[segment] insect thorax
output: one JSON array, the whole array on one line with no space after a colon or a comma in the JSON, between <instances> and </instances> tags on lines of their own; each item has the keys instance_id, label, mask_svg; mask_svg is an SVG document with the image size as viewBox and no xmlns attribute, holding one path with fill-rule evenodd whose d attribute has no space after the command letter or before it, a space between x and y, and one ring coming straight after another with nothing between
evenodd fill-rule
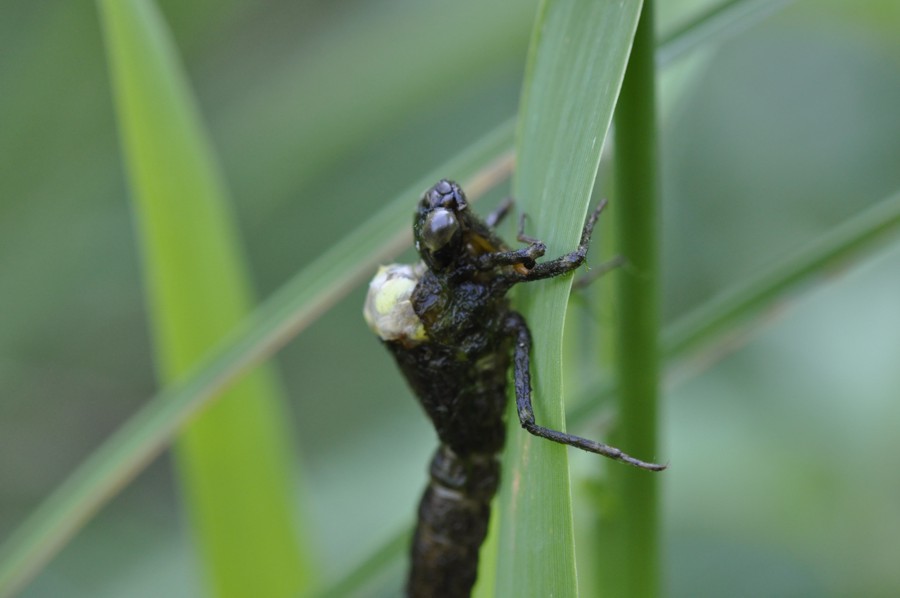
<instances>
[{"instance_id":1,"label":"insect thorax","mask_svg":"<svg viewBox=\"0 0 900 598\"><path fill-rule=\"evenodd\" d=\"M371 284L364 311L368 324L390 349L412 390L432 421L441 440L459 454L492 454L502 449L504 434L502 421L506 397L506 383L509 364L509 343L502 331L502 320L509 309L503 295L479 281L448 281L419 266L396 264L380 269Z\"/></svg>"}]
</instances>

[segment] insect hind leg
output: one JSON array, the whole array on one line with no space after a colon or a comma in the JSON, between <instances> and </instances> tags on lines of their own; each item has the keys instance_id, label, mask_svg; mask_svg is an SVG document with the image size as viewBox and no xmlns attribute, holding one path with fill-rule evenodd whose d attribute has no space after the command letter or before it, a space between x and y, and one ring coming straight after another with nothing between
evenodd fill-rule
<instances>
[{"instance_id":1,"label":"insect hind leg","mask_svg":"<svg viewBox=\"0 0 900 598\"><path fill-rule=\"evenodd\" d=\"M533 435L562 444L604 456L640 468L652 471L662 471L668 466L647 462L634 458L615 447L577 436L544 427L536 424L532 404L530 376L530 360L531 336L523 317L515 312L511 312L507 320L507 329L514 337L513 363L517 413L522 427Z\"/></svg>"}]
</instances>

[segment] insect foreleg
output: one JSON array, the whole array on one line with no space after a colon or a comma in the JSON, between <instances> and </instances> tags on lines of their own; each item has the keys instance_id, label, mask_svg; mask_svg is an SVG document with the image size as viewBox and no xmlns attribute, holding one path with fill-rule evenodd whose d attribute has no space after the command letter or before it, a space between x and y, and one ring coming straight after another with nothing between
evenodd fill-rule
<instances>
[{"instance_id":1,"label":"insect foreleg","mask_svg":"<svg viewBox=\"0 0 900 598\"><path fill-rule=\"evenodd\" d=\"M562 275L576 269L583 264L587 254L593 229L600 214L607 204L606 200L603 200L588 217L583 229L579 245L575 250L548 262L537 264L526 273L520 277L520 281L529 281L549 278Z\"/></svg>"},{"instance_id":2,"label":"insect foreleg","mask_svg":"<svg viewBox=\"0 0 900 598\"><path fill-rule=\"evenodd\" d=\"M546 244L539 242L534 242L527 247L517 250L488 253L478 256L477 264L477 268L483 271L490 270L499 266L505 266L521 264L528 268L535 268L536 264L535 260L544 255L546 248Z\"/></svg>"},{"instance_id":3,"label":"insect foreleg","mask_svg":"<svg viewBox=\"0 0 900 598\"><path fill-rule=\"evenodd\" d=\"M501 202L485 219L485 224L492 229L498 226L509 213L514 204L514 200L510 197L506 197Z\"/></svg>"},{"instance_id":4,"label":"insect foreleg","mask_svg":"<svg viewBox=\"0 0 900 598\"><path fill-rule=\"evenodd\" d=\"M507 330L514 338L513 361L517 414L523 428L533 435L590 452L602 455L646 470L657 471L664 470L667 466L642 461L628 455L617 448L577 436L536 425L532 404L530 376L530 360L531 336L523 317L515 312L511 312L506 322Z\"/></svg>"}]
</instances>

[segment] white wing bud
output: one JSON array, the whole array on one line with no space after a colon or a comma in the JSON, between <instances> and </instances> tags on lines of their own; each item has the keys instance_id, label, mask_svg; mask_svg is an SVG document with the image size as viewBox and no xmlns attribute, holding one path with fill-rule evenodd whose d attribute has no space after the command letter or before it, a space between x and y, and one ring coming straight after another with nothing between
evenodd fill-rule
<instances>
[{"instance_id":1,"label":"white wing bud","mask_svg":"<svg viewBox=\"0 0 900 598\"><path fill-rule=\"evenodd\" d=\"M405 339L415 341L425 340L426 334L422 323L414 311L410 299L413 292L423 271L422 264L411 265L405 264L392 264L380 268L370 284L364 307L364 316L370 328L384 340L394 340Z\"/></svg>"}]
</instances>

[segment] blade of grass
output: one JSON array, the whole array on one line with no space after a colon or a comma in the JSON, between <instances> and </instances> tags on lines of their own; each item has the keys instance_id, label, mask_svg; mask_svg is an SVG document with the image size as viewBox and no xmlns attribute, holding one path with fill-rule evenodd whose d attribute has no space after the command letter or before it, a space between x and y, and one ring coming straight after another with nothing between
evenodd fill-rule
<instances>
[{"instance_id":1,"label":"blade of grass","mask_svg":"<svg viewBox=\"0 0 900 598\"><path fill-rule=\"evenodd\" d=\"M513 124L510 120L450 161L420 179L294 277L241 323L215 350L178 380L161 391L96 450L21 524L0 550L0 596L11 595L33 577L99 509L115 495L164 449L176 432L223 391L276 351L361 280L371 274L378 263L389 258L408 244L411 237L408 228L411 200L439 178L450 175L466 182L472 199L510 171Z\"/></svg>"},{"instance_id":2,"label":"blade of grass","mask_svg":"<svg viewBox=\"0 0 900 598\"><path fill-rule=\"evenodd\" d=\"M413 530L410 526L404 531L391 537L376 548L369 557L365 559L347 575L333 584L328 586L313 594L317 598L343 598L349 596L359 596L374 595L371 586L376 577L382 575L387 568L408 554Z\"/></svg>"},{"instance_id":3,"label":"blade of grass","mask_svg":"<svg viewBox=\"0 0 900 598\"><path fill-rule=\"evenodd\" d=\"M577 246L599 164L600 155L621 84L641 4L637 2L618 3L589 0L555 0L541 3L530 47L517 133L517 166L512 191L532 219L528 233L547 242L549 257L561 254ZM498 537L496 593L503 596L573 596L577 594L570 486L566 448L528 435L521 430L513 409L509 414L508 449L504 461L504 473L499 505L501 519ZM538 424L564 430L560 360L563 324L571 280L570 276L525 287L516 302L530 323L536 349L533 354L534 408Z\"/></svg>"},{"instance_id":4,"label":"blade of grass","mask_svg":"<svg viewBox=\"0 0 900 598\"><path fill-rule=\"evenodd\" d=\"M682 26L662 36L658 42L659 49L656 54L657 66L662 67L670 64L694 49L725 38L731 37L747 29L759 21L784 8L795 0L728 0L710 8Z\"/></svg>"},{"instance_id":5,"label":"blade of grass","mask_svg":"<svg viewBox=\"0 0 900 598\"><path fill-rule=\"evenodd\" d=\"M666 367L664 379L667 388L686 379L676 375L677 363L712 353L713 359L703 358L703 365L709 366L728 352L721 348L723 342L727 342L727 349L734 350L742 344L733 342L736 336L745 342L751 335L739 333L746 330L758 331L770 312L782 313L781 305L791 297L807 291L817 282L824 282L836 273L842 274L895 238L900 241L900 192L896 192L842 223L785 258L769 269L716 295L663 328L661 336L661 355ZM619 393L616 385L598 375L585 383L573 400L567 417L575 425L583 424ZM700 370L691 367L690 374L695 376Z\"/></svg>"},{"instance_id":6,"label":"blade of grass","mask_svg":"<svg viewBox=\"0 0 900 598\"><path fill-rule=\"evenodd\" d=\"M656 445L659 362L658 340L659 328L659 237L654 48L654 5L648 1L642 11L616 114L616 146L614 159L616 195L614 208L618 253L626 257L630 266L618 276L615 364L619 389L618 414L620 419L614 442L625 451L642 459L658 461ZM620 467L609 470L618 506L603 525L603 532L611 525L617 533L614 547L608 545L594 564L604 572L603 589L613 595L652 597L659 593L658 500L658 476L634 469Z\"/></svg>"},{"instance_id":7,"label":"blade of grass","mask_svg":"<svg viewBox=\"0 0 900 598\"><path fill-rule=\"evenodd\" d=\"M896 233L900 227L900 191L841 224L780 262L772 268L716 296L677 320L667 328L663 336L664 354L668 357L677 357L714 338L719 338L761 313L769 310L788 295L827 272L835 270L849 260L873 248Z\"/></svg>"},{"instance_id":8,"label":"blade of grass","mask_svg":"<svg viewBox=\"0 0 900 598\"><path fill-rule=\"evenodd\" d=\"M150 0L101 0L98 4L104 28L124 155L128 168L143 259L158 375L163 386L184 374L249 312L254 302L240 245L230 213L227 193L165 23ZM300 543L295 515L294 478L298 470L292 458L284 400L274 371L268 364L249 374L182 432L175 446L176 465L186 507L209 583L215 596L291 596L308 587L314 569Z\"/></svg>"},{"instance_id":9,"label":"blade of grass","mask_svg":"<svg viewBox=\"0 0 900 598\"><path fill-rule=\"evenodd\" d=\"M385 136L429 112L480 78L496 78L503 69L522 60L535 2L497 3L464 0L437 10L433 2L412 2L394 6L394 11L377 2L363 2L329 16L333 2L299 20L275 24L275 31L288 30L302 41L288 47L263 70L251 76L249 89L221 105L223 110L215 115L220 136L232 147L242 147L240 168L252 188L242 191L254 194L254 218L262 218L287 197L353 158L363 148L383 144ZM421 26L437 19L443 32L464 32L464 41L449 52L445 44L434 43L434 28ZM235 64L235 72L248 73L256 54L231 50L224 55ZM364 81L368 109L359 109L359 84ZM446 81L457 82L456 92L446 89ZM247 49L239 40L235 47ZM409 47L418 48L412 56Z\"/></svg>"}]
</instances>

